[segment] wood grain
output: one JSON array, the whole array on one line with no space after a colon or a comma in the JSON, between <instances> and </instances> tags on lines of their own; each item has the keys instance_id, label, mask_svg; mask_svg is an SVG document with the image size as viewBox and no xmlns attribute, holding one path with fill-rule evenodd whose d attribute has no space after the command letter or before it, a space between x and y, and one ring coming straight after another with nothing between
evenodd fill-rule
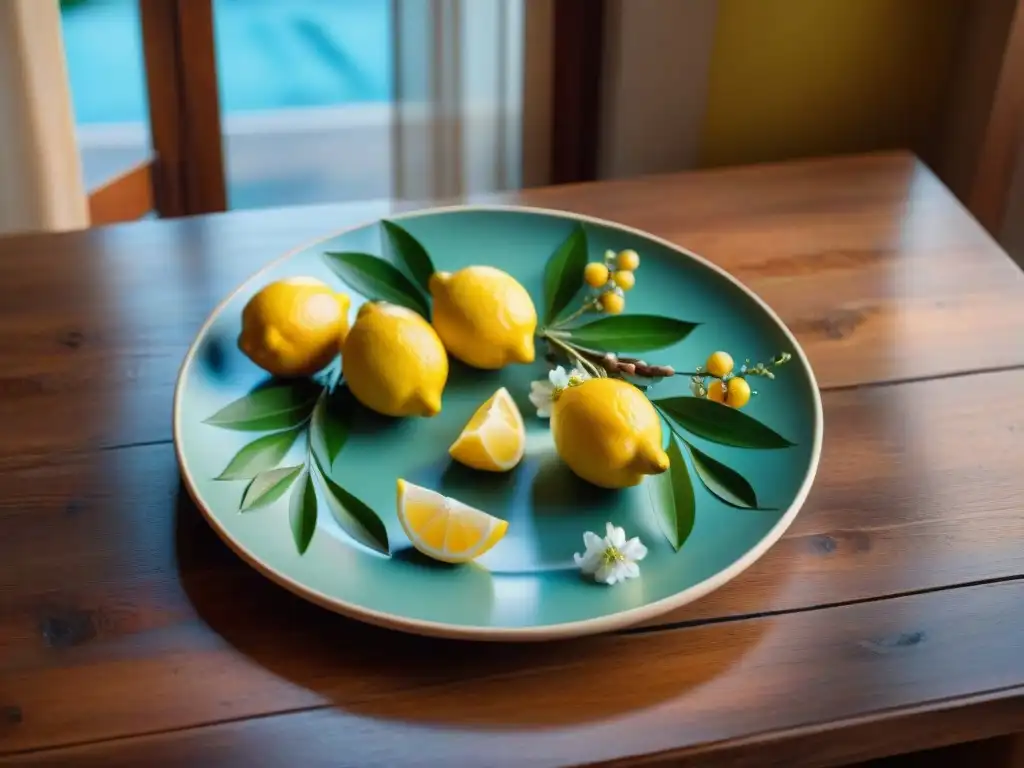
<instances>
[{"instance_id":1,"label":"wood grain","mask_svg":"<svg viewBox=\"0 0 1024 768\"><path fill-rule=\"evenodd\" d=\"M223 211L227 206L214 41L212 0L140 0L140 18L146 70L151 137L155 154L154 183L156 211L164 217Z\"/></svg>"},{"instance_id":2,"label":"wood grain","mask_svg":"<svg viewBox=\"0 0 1024 768\"><path fill-rule=\"evenodd\" d=\"M0 749L29 749L60 741L78 742L321 705L325 689L364 698L390 695L396 689L450 674L447 654L461 654L466 646L398 638L337 617L284 592L237 559L218 539L181 490L171 446L159 445L50 458L42 463L10 466L0 478L0 689L23 712L23 720L0 741ZM717 592L654 623L690 625L952 587L962 583L1014 578L1024 572L1024 523L1019 516L1019 448L1024 429L1024 370L827 393L825 397L826 441L817 485L789 533L745 574ZM547 654L502 646L481 650L466 671L511 674L506 662L522 670ZM385 674L360 675L368 656L399 656Z\"/></svg>"},{"instance_id":3,"label":"wood grain","mask_svg":"<svg viewBox=\"0 0 1024 768\"><path fill-rule=\"evenodd\" d=\"M127 170L89 191L89 207L90 225L95 226L138 219L153 210L153 160L148 160Z\"/></svg>"},{"instance_id":4,"label":"wood grain","mask_svg":"<svg viewBox=\"0 0 1024 768\"><path fill-rule=\"evenodd\" d=\"M226 293L273 256L311 239L389 213L384 203L265 211L97 228L85 233L0 239L0 631L0 750L13 760L58 764L259 763L279 758L325 764L465 763L475 751L518 765L615 761L640 754L704 766L711 750L740 766L770 754L787 765L825 765L1022 730L1021 701L1024 547L1019 460L1024 423L1024 277L926 169L907 155L879 155L534 190L489 199L579 211L646 229L712 258L760 293L799 335L825 388L825 444L819 476L805 507L786 537L740 578L699 602L627 634L536 647L459 645L384 632L325 612L279 589L229 553L185 496L169 442L171 393L180 359L204 317Z\"/></svg>"},{"instance_id":5,"label":"wood grain","mask_svg":"<svg viewBox=\"0 0 1024 768\"><path fill-rule=\"evenodd\" d=\"M1003 698L998 720L1005 729L1021 717L1020 694L1024 670L1024 583L1014 582L733 623L496 652L480 646L406 644L396 635L357 639L356 649L339 634L333 638L339 662L353 668L345 683L313 679L288 699L293 706L303 699L316 710L14 758L7 764L152 765L200 764L425 765L553 766L599 763L647 755L658 764L725 765L728 750L741 738L748 753L756 743L761 761L728 764L822 766L869 756L887 742L891 751L894 730L879 714L916 706L914 738L921 739L923 725L931 723L928 746L944 743L951 733L933 729L948 720L943 711L953 711L983 732L992 733L986 722L971 720L971 713ZM788 742L816 732L833 736L829 750L793 753ZM231 696L232 678L223 674L205 678L195 695ZM287 675L281 667L262 668L261 647L247 647L252 665L268 675ZM299 656L307 644L328 641L295 631L293 653ZM417 676L409 670L411 656L431 661L431 673ZM843 726L858 726L861 741L836 738ZM133 696L122 704L122 715L133 719ZM162 688L149 687L150 698L162 697ZM956 732L963 739L973 735L961 725ZM22 725L30 723L31 711L25 708ZM144 665L135 672L136 680L149 671ZM79 682L65 674L64 685ZM124 680L124 693L136 687Z\"/></svg>"},{"instance_id":6,"label":"wood grain","mask_svg":"<svg viewBox=\"0 0 1024 768\"><path fill-rule=\"evenodd\" d=\"M550 188L497 196L487 200L564 209L608 218L641 228L702 253L740 278L773 306L799 337L824 388L1024 364L1024 276L927 170L908 155L878 155ZM171 221L146 221L72 234L0 239L0 360L0 416L10 427L0 432L0 457L167 440L170 436L171 392L184 353L205 317L227 293L274 256L339 230L389 213L386 203L244 212Z\"/></svg>"}]
</instances>

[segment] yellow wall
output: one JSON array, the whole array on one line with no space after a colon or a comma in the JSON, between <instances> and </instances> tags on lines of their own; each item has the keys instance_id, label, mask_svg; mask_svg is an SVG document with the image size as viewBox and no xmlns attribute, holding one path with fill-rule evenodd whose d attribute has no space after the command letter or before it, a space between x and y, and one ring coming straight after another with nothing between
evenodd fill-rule
<instances>
[{"instance_id":1,"label":"yellow wall","mask_svg":"<svg viewBox=\"0 0 1024 768\"><path fill-rule=\"evenodd\" d=\"M709 83L708 104L702 138L701 161L705 166L778 160L797 157L902 147L913 149L927 158L935 138L934 130L943 102L967 2L984 0L720 0Z\"/></svg>"}]
</instances>

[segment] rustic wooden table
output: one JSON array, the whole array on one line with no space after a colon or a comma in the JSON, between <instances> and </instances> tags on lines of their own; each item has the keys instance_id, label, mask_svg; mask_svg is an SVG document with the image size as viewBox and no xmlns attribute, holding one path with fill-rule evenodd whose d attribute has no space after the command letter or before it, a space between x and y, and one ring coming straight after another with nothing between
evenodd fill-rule
<instances>
[{"instance_id":1,"label":"rustic wooden table","mask_svg":"<svg viewBox=\"0 0 1024 768\"><path fill-rule=\"evenodd\" d=\"M768 301L801 339L824 391L825 441L820 471L808 501L787 535L747 572L713 595L642 627L607 636L540 646L471 645L418 638L371 628L321 610L276 587L228 552L181 489L171 441L171 397L177 368L193 335L216 302L264 262L300 243L389 212L377 205L246 212L185 220L144 222L71 234L0 238L0 765L559 765L603 762L686 765L831 765L1024 729L1024 276L927 170L907 154L884 154L545 189L501 196L500 200L583 212L633 225L696 250L727 269Z\"/></svg>"}]
</instances>

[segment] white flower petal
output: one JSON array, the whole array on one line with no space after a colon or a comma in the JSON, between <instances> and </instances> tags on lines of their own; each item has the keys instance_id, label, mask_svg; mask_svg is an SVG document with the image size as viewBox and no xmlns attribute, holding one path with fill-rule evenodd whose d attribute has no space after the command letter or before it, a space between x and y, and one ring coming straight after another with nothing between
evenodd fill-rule
<instances>
[{"instance_id":1,"label":"white flower petal","mask_svg":"<svg viewBox=\"0 0 1024 768\"><path fill-rule=\"evenodd\" d=\"M597 552L593 553L589 552L583 555L576 553L574 555L574 561L584 574L591 575L600 568L604 561L601 553Z\"/></svg>"},{"instance_id":2,"label":"white flower petal","mask_svg":"<svg viewBox=\"0 0 1024 768\"><path fill-rule=\"evenodd\" d=\"M564 389L569 385L569 376L561 365L556 368L549 373L549 381L554 388Z\"/></svg>"},{"instance_id":3,"label":"white flower petal","mask_svg":"<svg viewBox=\"0 0 1024 768\"><path fill-rule=\"evenodd\" d=\"M626 562L621 564L620 572L622 580L634 578L638 577L640 573L640 568L635 562Z\"/></svg>"},{"instance_id":4,"label":"white flower petal","mask_svg":"<svg viewBox=\"0 0 1024 768\"><path fill-rule=\"evenodd\" d=\"M549 380L536 380L531 382L531 394L545 394L550 395L553 390L553 387Z\"/></svg>"},{"instance_id":5,"label":"white flower petal","mask_svg":"<svg viewBox=\"0 0 1024 768\"><path fill-rule=\"evenodd\" d=\"M638 537L633 537L626 542L620 549L620 550L627 560L634 561L639 561L644 559L648 552L646 546L642 543Z\"/></svg>"},{"instance_id":6,"label":"white flower petal","mask_svg":"<svg viewBox=\"0 0 1024 768\"><path fill-rule=\"evenodd\" d=\"M623 547L626 541L626 536L623 528L614 526L610 521L606 526L607 531L606 538L609 544L619 549Z\"/></svg>"},{"instance_id":7,"label":"white flower petal","mask_svg":"<svg viewBox=\"0 0 1024 768\"><path fill-rule=\"evenodd\" d=\"M553 390L547 382L534 381L531 385L531 391L529 395L529 400L536 407L539 418L550 418L552 401L551 396Z\"/></svg>"},{"instance_id":8,"label":"white flower petal","mask_svg":"<svg viewBox=\"0 0 1024 768\"><path fill-rule=\"evenodd\" d=\"M617 562L613 561L611 562L603 562L594 574L595 581L602 582L609 585L613 585L619 580Z\"/></svg>"},{"instance_id":9,"label":"white flower petal","mask_svg":"<svg viewBox=\"0 0 1024 768\"><path fill-rule=\"evenodd\" d=\"M593 577L596 582L612 585L641 575L637 562L645 557L648 551L637 536L626 541L624 529L607 522L606 527L606 536L603 538L592 532L588 531L583 534L586 550L585 554L574 553L574 561L584 574ZM608 557L609 549L614 550L613 557Z\"/></svg>"},{"instance_id":10,"label":"white flower petal","mask_svg":"<svg viewBox=\"0 0 1024 768\"><path fill-rule=\"evenodd\" d=\"M598 552L602 552L605 548L605 543L603 539L593 532L588 531L583 534L584 545L588 553L595 551Z\"/></svg>"}]
</instances>

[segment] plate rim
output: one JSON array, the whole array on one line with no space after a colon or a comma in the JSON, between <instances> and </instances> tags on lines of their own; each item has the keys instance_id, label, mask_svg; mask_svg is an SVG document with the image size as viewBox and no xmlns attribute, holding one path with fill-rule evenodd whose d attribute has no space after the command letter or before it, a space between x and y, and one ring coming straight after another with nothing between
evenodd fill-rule
<instances>
[{"instance_id":1,"label":"plate rim","mask_svg":"<svg viewBox=\"0 0 1024 768\"><path fill-rule=\"evenodd\" d=\"M817 474L823 442L823 409L820 388L810 362L796 337L773 309L759 296L723 268L684 247L641 229L598 217L557 209L510 204L456 204L403 211L390 216L379 216L311 240L272 259L246 278L213 308L196 333L179 367L173 395L172 436L176 458L184 485L191 499L211 527L236 555L268 579L300 597L338 614L384 628L428 636L475 641L545 641L605 633L637 625L702 598L734 579L758 560L779 540L793 522L806 500ZM599 617L538 626L500 627L452 624L408 617L364 607L323 593L305 585L261 560L230 535L201 499L182 451L181 414L183 383L196 355L200 343L215 320L243 289L271 269L317 244L381 222L472 211L525 213L572 220L615 229L656 243L691 259L716 273L754 301L781 329L807 372L812 386L814 422L810 460L803 479L793 501L776 523L756 544L730 565L692 586L660 600Z\"/></svg>"}]
</instances>

